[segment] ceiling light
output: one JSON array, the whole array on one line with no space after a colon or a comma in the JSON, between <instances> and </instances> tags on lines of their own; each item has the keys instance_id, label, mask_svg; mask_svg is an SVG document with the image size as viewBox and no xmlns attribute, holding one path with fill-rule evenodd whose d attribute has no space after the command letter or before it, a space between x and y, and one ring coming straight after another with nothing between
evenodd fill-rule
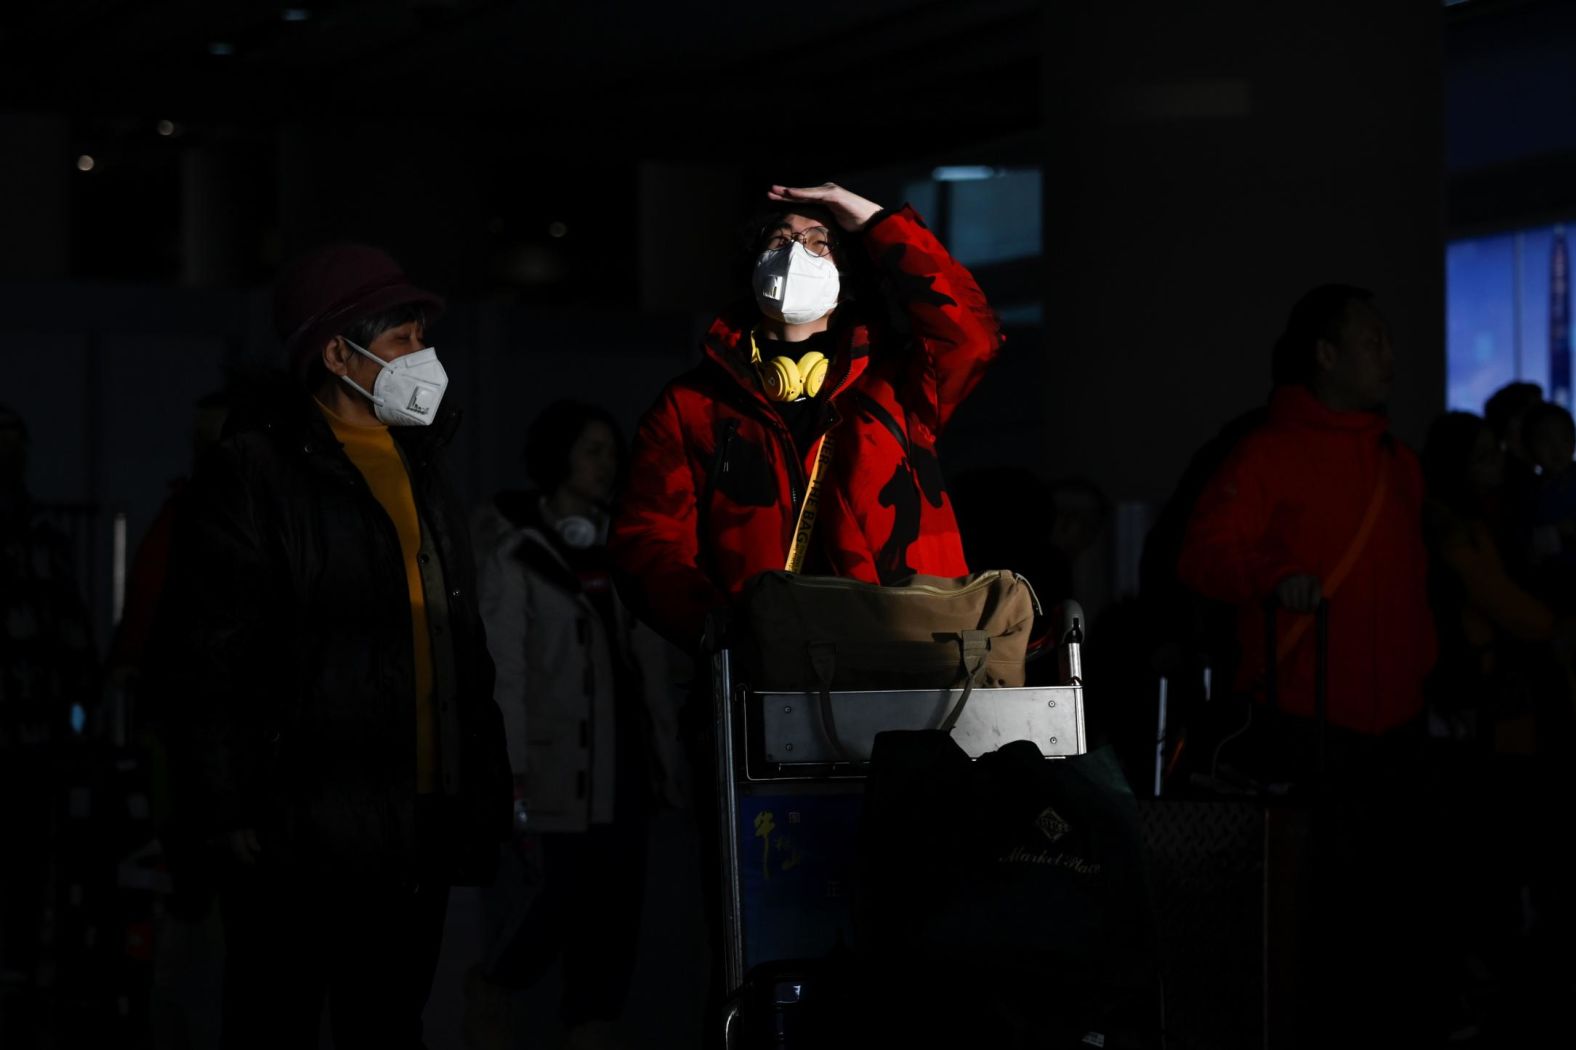
<instances>
[{"instance_id":1,"label":"ceiling light","mask_svg":"<svg viewBox=\"0 0 1576 1050\"><path fill-rule=\"evenodd\" d=\"M209 43L208 47L208 51L210 55L218 57L224 57L233 55L233 45L227 42L221 41L214 41Z\"/></svg>"},{"instance_id":2,"label":"ceiling light","mask_svg":"<svg viewBox=\"0 0 1576 1050\"><path fill-rule=\"evenodd\" d=\"M95 169L96 163L95 159L91 155L83 154L78 157L76 163L77 169L82 172L89 172Z\"/></svg>"},{"instance_id":3,"label":"ceiling light","mask_svg":"<svg viewBox=\"0 0 1576 1050\"><path fill-rule=\"evenodd\" d=\"M937 166L932 173L932 179L941 182L976 181L993 178L999 173L995 167L976 165Z\"/></svg>"},{"instance_id":4,"label":"ceiling light","mask_svg":"<svg viewBox=\"0 0 1576 1050\"><path fill-rule=\"evenodd\" d=\"M285 8L282 12L282 19L286 22L303 22L308 20L311 16L311 12L303 8Z\"/></svg>"},{"instance_id":5,"label":"ceiling light","mask_svg":"<svg viewBox=\"0 0 1576 1050\"><path fill-rule=\"evenodd\" d=\"M176 126L171 120L161 120L157 122L156 128L157 132L160 136L167 137L174 135L176 130Z\"/></svg>"}]
</instances>

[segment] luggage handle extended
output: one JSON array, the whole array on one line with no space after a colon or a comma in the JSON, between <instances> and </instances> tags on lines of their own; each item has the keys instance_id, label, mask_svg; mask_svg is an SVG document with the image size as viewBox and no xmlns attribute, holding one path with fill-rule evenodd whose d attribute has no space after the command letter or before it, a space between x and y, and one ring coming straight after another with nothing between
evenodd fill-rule
<instances>
[{"instance_id":1,"label":"luggage handle extended","mask_svg":"<svg viewBox=\"0 0 1576 1050\"><path fill-rule=\"evenodd\" d=\"M1328 635L1329 599L1321 596L1314 610L1315 652L1314 681L1314 715L1316 724L1315 745L1315 783L1321 785L1325 772L1326 750L1328 668ZM1279 604L1273 596L1265 604L1266 660L1265 695L1266 706L1273 711L1278 710L1278 687L1281 640L1278 627Z\"/></svg>"},{"instance_id":2,"label":"luggage handle extended","mask_svg":"<svg viewBox=\"0 0 1576 1050\"><path fill-rule=\"evenodd\" d=\"M1081 684L1082 672L1078 651L1085 639L1085 615L1081 604L1072 599L1066 599L1051 608L1051 623L1041 635L1030 642L1026 654L1026 663L1031 663L1054 654L1061 656L1065 661L1060 671L1067 684Z\"/></svg>"}]
</instances>

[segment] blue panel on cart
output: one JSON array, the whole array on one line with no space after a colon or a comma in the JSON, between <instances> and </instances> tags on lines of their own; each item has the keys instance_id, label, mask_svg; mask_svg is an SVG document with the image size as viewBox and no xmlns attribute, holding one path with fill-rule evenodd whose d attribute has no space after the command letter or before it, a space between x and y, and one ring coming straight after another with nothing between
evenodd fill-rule
<instances>
[{"instance_id":1,"label":"blue panel on cart","mask_svg":"<svg viewBox=\"0 0 1576 1050\"><path fill-rule=\"evenodd\" d=\"M862 797L859 793L790 795L784 794L744 796L739 799L740 880L746 969L771 960L821 957L831 951L840 940L851 945L849 890L852 884L856 835Z\"/></svg>"}]
</instances>

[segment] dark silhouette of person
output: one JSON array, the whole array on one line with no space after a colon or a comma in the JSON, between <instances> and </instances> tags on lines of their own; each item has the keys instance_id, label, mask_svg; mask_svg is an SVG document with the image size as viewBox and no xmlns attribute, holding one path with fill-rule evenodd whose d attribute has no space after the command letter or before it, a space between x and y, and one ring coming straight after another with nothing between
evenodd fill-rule
<instances>
[{"instance_id":1,"label":"dark silhouette of person","mask_svg":"<svg viewBox=\"0 0 1576 1050\"><path fill-rule=\"evenodd\" d=\"M170 696L169 726L179 818L224 858L218 893L226 943L223 1037L227 1047L314 1046L326 1002L337 1047L415 1047L421 1045L421 1016L438 956L450 886L488 882L510 825L510 775L477 600L468 522L445 474L444 451L459 425L459 413L444 396L448 378L424 331L442 301L412 284L388 255L360 245L332 245L301 257L282 271L275 288L275 321L292 363L289 376L254 389L232 409L226 437L204 461L184 496L172 549L175 558L154 634L158 686Z\"/></svg>"},{"instance_id":2,"label":"dark silhouette of person","mask_svg":"<svg viewBox=\"0 0 1576 1050\"><path fill-rule=\"evenodd\" d=\"M31 436L20 414L0 404L0 826L5 827L5 846L0 851L0 982L36 991L44 977L43 926L55 909L50 874L60 844L51 826L61 782L61 764L67 746L97 707L98 671L90 617L78 583L69 537L46 518L33 499L27 481ZM0 1018L0 1038L21 1018Z\"/></svg>"},{"instance_id":3,"label":"dark silhouette of person","mask_svg":"<svg viewBox=\"0 0 1576 1050\"><path fill-rule=\"evenodd\" d=\"M1416 454L1392 436L1384 408L1395 377L1397 360L1388 327L1368 291L1344 284L1313 288L1294 305L1273 353L1276 380L1265 421L1237 442L1194 503L1178 562L1178 578L1187 588L1235 607L1241 663L1233 686L1243 718L1239 730L1219 741L1211 754L1272 794L1286 787L1314 799L1311 852L1303 857L1311 897L1299 927L1306 938L1294 1023L1309 1046L1400 1038L1418 1022L1426 992L1427 927L1417 889L1432 846L1417 808L1426 683L1437 649L1427 587L1428 561L1421 528L1424 486ZM1320 696L1315 609L1328 606L1327 691Z\"/></svg>"},{"instance_id":4,"label":"dark silhouette of person","mask_svg":"<svg viewBox=\"0 0 1576 1050\"><path fill-rule=\"evenodd\" d=\"M466 1032L480 1048L509 1046L509 990L531 987L559 960L564 974L560 1013L569 1046L586 1050L622 1045L616 1036L639 946L650 816L660 801L675 806L681 799L682 760L669 679L669 645L630 613L613 582L605 544L607 523L620 483L626 454L615 421L605 410L589 404L560 400L542 411L528 429L525 459L533 490L505 490L484 509L478 529L481 607L498 671L495 696L504 718L523 832L540 847L540 887L523 916L503 930L467 982ZM520 886L495 886L489 893L507 911ZM500 875L525 880L524 866L506 860Z\"/></svg>"}]
</instances>

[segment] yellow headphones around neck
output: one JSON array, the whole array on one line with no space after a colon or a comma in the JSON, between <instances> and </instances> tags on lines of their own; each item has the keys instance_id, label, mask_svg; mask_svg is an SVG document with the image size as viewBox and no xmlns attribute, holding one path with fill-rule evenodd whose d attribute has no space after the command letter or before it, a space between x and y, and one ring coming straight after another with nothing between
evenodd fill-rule
<instances>
[{"instance_id":1,"label":"yellow headphones around neck","mask_svg":"<svg viewBox=\"0 0 1576 1050\"><path fill-rule=\"evenodd\" d=\"M778 355L763 361L753 333L751 337L752 364L756 366L768 398L776 402L792 402L802 397L815 398L824 383L829 363L825 355L813 349L797 359L784 355Z\"/></svg>"}]
</instances>

